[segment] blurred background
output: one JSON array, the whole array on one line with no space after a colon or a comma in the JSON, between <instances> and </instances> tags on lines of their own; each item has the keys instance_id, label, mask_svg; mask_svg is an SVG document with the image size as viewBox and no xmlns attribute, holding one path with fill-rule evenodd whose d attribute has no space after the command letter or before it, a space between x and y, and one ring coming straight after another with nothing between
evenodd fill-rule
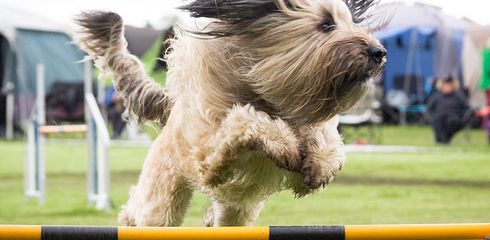
<instances>
[{"instance_id":1,"label":"blurred background","mask_svg":"<svg viewBox=\"0 0 490 240\"><path fill-rule=\"evenodd\" d=\"M345 139L348 162L334 183L328 186L326 190L303 199L293 199L292 193L286 192L273 196L259 218L258 225L355 224L392 223L490 222L490 216L490 13L490 1L483 0L451 1L444 0L382 1L380 9L392 11L390 22L374 33L388 51L386 68L374 91L356 108L342 115L339 129ZM127 24L125 32L129 50L143 61L148 74L164 86L166 65L162 60L166 47L164 40L172 37L172 25L192 21L173 9L180 2L167 0L107 0L103 1L61 0L0 0L0 224L43 224L116 225L118 208L126 201L129 187L135 183L151 141L160 132L156 126L149 124L143 128L121 119L123 107L109 79L98 79L96 69L79 62L84 55L72 42L74 27L72 18L83 10L110 10L120 13ZM202 217L209 202L203 195L196 192L184 226L202 226ZM86 100L89 92L95 101Z\"/></svg>"}]
</instances>

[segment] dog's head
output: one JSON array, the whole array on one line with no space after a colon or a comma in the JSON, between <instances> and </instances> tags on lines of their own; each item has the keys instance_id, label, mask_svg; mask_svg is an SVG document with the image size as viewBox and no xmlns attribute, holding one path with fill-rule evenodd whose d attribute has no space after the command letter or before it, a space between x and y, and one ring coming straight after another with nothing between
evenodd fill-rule
<instances>
[{"instance_id":1,"label":"dog's head","mask_svg":"<svg viewBox=\"0 0 490 240\"><path fill-rule=\"evenodd\" d=\"M385 61L386 51L361 22L366 19L368 9L374 5L372 0L195 0L182 8L190 12L193 17L202 17L214 19L212 23L198 34L228 38L237 45L241 56L245 56L243 76L250 84L252 90L267 104L274 108L278 116L294 124L309 124L330 118L339 113L347 110L357 103L372 84L372 79L380 75Z\"/></svg>"}]
</instances>

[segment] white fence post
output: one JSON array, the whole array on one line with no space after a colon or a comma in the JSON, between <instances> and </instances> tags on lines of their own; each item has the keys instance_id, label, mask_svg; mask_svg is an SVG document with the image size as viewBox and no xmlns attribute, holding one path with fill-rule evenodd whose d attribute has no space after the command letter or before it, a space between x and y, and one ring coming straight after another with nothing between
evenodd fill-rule
<instances>
[{"instance_id":1,"label":"white fence post","mask_svg":"<svg viewBox=\"0 0 490 240\"><path fill-rule=\"evenodd\" d=\"M44 205L45 201L45 182L46 176L45 172L44 149L44 144L45 140L43 135L38 132L39 127L45 123L45 72L43 64L39 63L36 67L36 100L33 111L32 118L28 127L26 152L24 164L24 193L26 197L37 197L40 205Z\"/></svg>"},{"instance_id":2,"label":"white fence post","mask_svg":"<svg viewBox=\"0 0 490 240\"><path fill-rule=\"evenodd\" d=\"M43 135L39 133L39 127L45 124L45 70L43 64L39 63L36 67L36 100L33 111L33 115L31 121L31 123L28 128L26 152L24 164L24 187L26 197L37 197L40 205L44 205L45 201L45 181L46 181L44 148L45 140Z\"/></svg>"},{"instance_id":3,"label":"white fence post","mask_svg":"<svg viewBox=\"0 0 490 240\"><path fill-rule=\"evenodd\" d=\"M87 143L88 150L87 167L87 180L86 178L87 186L87 190L88 202L91 207L95 203L95 195L97 191L96 187L95 176L96 167L95 169L96 151L95 153L96 145L96 136L94 125L90 112L84 97L85 109L84 107L85 115L85 121L87 125L86 139ZM84 63L84 95L91 94L93 90L92 79L92 62L88 61Z\"/></svg>"},{"instance_id":4,"label":"white fence post","mask_svg":"<svg viewBox=\"0 0 490 240\"><path fill-rule=\"evenodd\" d=\"M109 134L103 117L93 94L92 73L92 66L91 62L85 62L85 117L88 129L87 130L88 157L87 178L87 191L89 204L94 206L100 210L107 210L111 208L111 204L109 195L110 189L110 175L108 163L108 150L110 142Z\"/></svg>"},{"instance_id":5,"label":"white fence post","mask_svg":"<svg viewBox=\"0 0 490 240\"><path fill-rule=\"evenodd\" d=\"M85 94L84 100L85 104L86 137L88 148L87 179L87 192L89 205L93 205L100 210L106 210L111 209L110 190L110 175L108 161L108 153L110 141L109 134L105 122L92 91L92 66L90 62L86 62L84 67L85 75L85 82L84 86ZM32 120L27 133L27 143L24 164L24 187L26 197L37 197L40 205L45 204L45 181L46 177L45 168L45 137L40 127L45 125L45 72L44 65L38 64L36 68L36 103L34 108Z\"/></svg>"},{"instance_id":6,"label":"white fence post","mask_svg":"<svg viewBox=\"0 0 490 240\"><path fill-rule=\"evenodd\" d=\"M96 171L92 172L94 177L92 181L97 190L93 192L95 205L98 210L106 210L111 208L110 197L109 199L110 187L110 175L108 159L108 151L110 143L110 139L104 119L97 105L97 101L93 95L89 93L85 95L85 101L91 115L95 128L95 132L97 136L96 159L93 167Z\"/></svg>"},{"instance_id":7,"label":"white fence post","mask_svg":"<svg viewBox=\"0 0 490 240\"><path fill-rule=\"evenodd\" d=\"M36 157L36 151L35 144L36 146L35 137L35 119L30 119L29 124L27 131L27 141L25 158L24 163L24 193L27 198L32 197L37 197L38 193L36 187L36 173L37 169L35 169L36 163L35 165Z\"/></svg>"},{"instance_id":8,"label":"white fence post","mask_svg":"<svg viewBox=\"0 0 490 240\"><path fill-rule=\"evenodd\" d=\"M45 115L45 68L43 64L38 64L36 67L36 72L37 98L36 102L37 108L37 122L35 130L36 132L35 137L37 137L37 161L38 179L39 203L44 206L45 200L45 182L46 178L45 167L45 151L44 153L45 139L41 133L40 135L38 130L40 126L44 125L46 120Z\"/></svg>"}]
</instances>

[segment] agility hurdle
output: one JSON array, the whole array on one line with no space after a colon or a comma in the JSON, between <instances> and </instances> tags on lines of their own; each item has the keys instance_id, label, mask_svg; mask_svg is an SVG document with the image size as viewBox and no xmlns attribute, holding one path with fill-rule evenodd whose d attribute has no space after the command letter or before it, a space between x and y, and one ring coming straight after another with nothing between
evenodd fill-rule
<instances>
[{"instance_id":1,"label":"agility hurdle","mask_svg":"<svg viewBox=\"0 0 490 240\"><path fill-rule=\"evenodd\" d=\"M76 132L85 133L88 148L87 185L88 205L95 205L96 209L103 210L111 209L111 203L109 195L110 177L108 163L108 150L110 142L109 134L103 117L93 94L92 79L92 66L90 62L86 62L84 66L85 78L84 80L85 124L73 125L45 125L45 73L43 64L38 64L36 70L36 102L29 127L28 126L26 153L24 168L24 193L27 198L37 198L40 205L44 205L45 201L46 191L45 183L46 179L45 162L44 151L45 139L49 134L56 133L74 133Z\"/></svg>"},{"instance_id":2,"label":"agility hurdle","mask_svg":"<svg viewBox=\"0 0 490 240\"><path fill-rule=\"evenodd\" d=\"M111 227L89 226L58 226L0 225L0 240L130 240L423 240L472 240L481 239L490 240L490 223L482 223L480 224L441 224L419 225L355 225L333 226L280 226L248 227L183 227L169 228L147 227Z\"/></svg>"}]
</instances>

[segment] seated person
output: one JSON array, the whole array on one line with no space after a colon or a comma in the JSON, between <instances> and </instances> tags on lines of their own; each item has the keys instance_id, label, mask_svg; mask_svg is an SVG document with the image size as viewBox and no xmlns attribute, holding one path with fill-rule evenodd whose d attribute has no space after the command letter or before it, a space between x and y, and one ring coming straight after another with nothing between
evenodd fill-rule
<instances>
[{"instance_id":1,"label":"seated person","mask_svg":"<svg viewBox=\"0 0 490 240\"><path fill-rule=\"evenodd\" d=\"M451 140L455 133L464 127L464 116L470 109L466 96L463 92L459 90L459 82L455 79L451 77L447 77L437 81L436 87L437 91L430 98L427 106L428 112L431 117L431 124L435 134L436 142L443 144L448 144Z\"/></svg>"},{"instance_id":2,"label":"seated person","mask_svg":"<svg viewBox=\"0 0 490 240\"><path fill-rule=\"evenodd\" d=\"M126 125L126 121L122 117L123 111L124 113L124 108L122 100L119 96L114 87L112 83L111 85L106 88L105 97L105 103L107 112L108 120L112 126L112 138L119 138L124 129Z\"/></svg>"}]
</instances>

